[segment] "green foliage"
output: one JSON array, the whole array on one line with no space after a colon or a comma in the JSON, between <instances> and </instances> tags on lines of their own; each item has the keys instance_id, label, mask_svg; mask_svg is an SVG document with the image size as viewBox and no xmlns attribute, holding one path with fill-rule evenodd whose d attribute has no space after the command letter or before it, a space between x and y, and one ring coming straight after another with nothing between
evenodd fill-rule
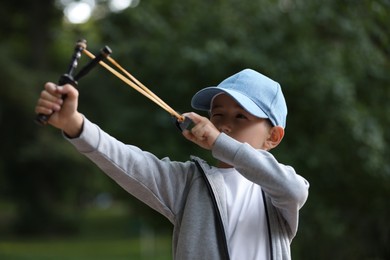
<instances>
[{"instance_id":1,"label":"green foliage","mask_svg":"<svg viewBox=\"0 0 390 260\"><path fill-rule=\"evenodd\" d=\"M51 225L54 231L68 228L69 221L77 231L77 213L72 220L68 216L85 207L83 198L92 198L100 191L111 191L117 199L129 201L129 197L91 164L77 154L55 130L48 128L38 128L32 124L34 106L44 81L56 80L66 67L75 40L81 37L88 39L88 47L93 53L106 44L113 50L113 57L143 83L175 109L182 112L191 111L190 101L193 94L203 87L217 84L226 77L246 67L250 67L260 71L281 83L289 108L286 136L282 144L274 152L281 162L293 165L311 184L309 200L301 211L300 228L293 245L293 256L297 259L386 259L390 257L388 246L390 230L386 223L390 216L387 200L390 194L390 137L386 128L390 123L390 75L390 37L387 30L390 19L388 1L293 1L289 0L273 1L176 1L149 0L140 2L138 7L78 26L61 23L59 12L52 3L47 5L45 26L43 30L36 31L42 20L26 23L30 9L16 10L12 3L5 4L4 9L16 14L6 28L0 29L7 37L0 44L3 86L0 90L0 111L1 133L4 138L0 151L0 193L6 200L16 204L23 224L44 231L45 227L39 219L48 218L45 224L58 219L62 220ZM168 114L101 68L97 68L80 81L80 110L105 130L124 142L137 145L161 157L168 156L175 160L186 160L191 153L212 161L210 154L185 141L175 129ZM142 215L155 217L151 211L130 199L129 208L141 208ZM46 39L44 48L37 54L30 49L43 41L39 37ZM36 33L14 33L32 30Z\"/></svg>"}]
</instances>

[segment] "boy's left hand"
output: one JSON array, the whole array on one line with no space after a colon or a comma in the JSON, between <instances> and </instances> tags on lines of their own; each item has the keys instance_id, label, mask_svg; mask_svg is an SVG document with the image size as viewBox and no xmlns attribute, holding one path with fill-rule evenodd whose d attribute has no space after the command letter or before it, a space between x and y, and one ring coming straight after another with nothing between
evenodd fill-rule
<instances>
[{"instance_id":1,"label":"boy's left hand","mask_svg":"<svg viewBox=\"0 0 390 260\"><path fill-rule=\"evenodd\" d=\"M183 136L187 139L193 142L201 147L206 149L211 150L216 140L220 133L220 132L213 124L208 118L199 115L193 112L189 113L182 114L186 117L189 117L195 125L191 130L183 130Z\"/></svg>"}]
</instances>

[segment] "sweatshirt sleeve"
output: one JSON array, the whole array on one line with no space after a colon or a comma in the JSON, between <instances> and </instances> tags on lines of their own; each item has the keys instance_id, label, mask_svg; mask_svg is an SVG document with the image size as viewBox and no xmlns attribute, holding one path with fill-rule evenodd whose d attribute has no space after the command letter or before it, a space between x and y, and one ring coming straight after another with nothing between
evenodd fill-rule
<instances>
[{"instance_id":1,"label":"sweatshirt sleeve","mask_svg":"<svg viewBox=\"0 0 390 260\"><path fill-rule=\"evenodd\" d=\"M288 223L293 234L296 233L298 225L298 216L299 209L303 206L307 199L308 195L309 183L301 176L297 174L293 168L279 163L271 153L263 150L257 150L248 144L239 142L223 133L221 133L217 139L213 148L212 153L215 158L231 165L247 179L261 186L264 191L271 199L272 203L279 211Z\"/></svg>"},{"instance_id":2,"label":"sweatshirt sleeve","mask_svg":"<svg viewBox=\"0 0 390 260\"><path fill-rule=\"evenodd\" d=\"M160 159L148 152L142 150L135 146L125 144L104 132L96 125L85 118L82 132L79 137L71 139L64 136L79 152L83 154L96 164L99 168L128 192L168 218L174 224L176 214L184 201L186 183L191 181L190 176L194 171L192 162L177 162L171 161L167 158Z\"/></svg>"}]
</instances>

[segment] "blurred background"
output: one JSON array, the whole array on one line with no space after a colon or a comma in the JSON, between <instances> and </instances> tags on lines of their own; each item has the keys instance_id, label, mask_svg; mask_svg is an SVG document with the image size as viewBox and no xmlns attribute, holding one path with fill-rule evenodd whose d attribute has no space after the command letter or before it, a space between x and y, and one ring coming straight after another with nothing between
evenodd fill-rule
<instances>
[{"instance_id":1,"label":"blurred background","mask_svg":"<svg viewBox=\"0 0 390 260\"><path fill-rule=\"evenodd\" d=\"M96 53L107 44L113 51L112 57L177 111L191 111L190 102L192 95L201 88L212 85L249 66L281 83L289 108L285 139L273 153L282 163L291 165L311 183L309 199L301 211L299 231L292 244L293 259L390 259L390 133L386 130L390 125L390 0L366 1L335 0L319 1L285 0L226 0L222 1L176 0L67 0L15 1L5 0L0 5L0 126L0 259L171 259L171 224L125 192L64 140L59 131L50 127L40 127L33 122L35 104L46 81L56 81L67 70L76 40L86 38L89 51ZM99 66L79 82L80 111L106 131L124 142L134 144L161 157L169 157L173 160L187 160L191 154L213 161L209 153L184 140L173 124L170 115L103 69ZM85 55L81 57L79 68L89 60Z\"/></svg>"}]
</instances>

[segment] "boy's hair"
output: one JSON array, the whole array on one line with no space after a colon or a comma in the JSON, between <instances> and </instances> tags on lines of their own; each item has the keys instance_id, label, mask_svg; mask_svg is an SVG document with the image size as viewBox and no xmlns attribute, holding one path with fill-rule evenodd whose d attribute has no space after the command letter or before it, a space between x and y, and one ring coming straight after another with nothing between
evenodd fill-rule
<instances>
[{"instance_id":1,"label":"boy's hair","mask_svg":"<svg viewBox=\"0 0 390 260\"><path fill-rule=\"evenodd\" d=\"M286 128L287 106L279 83L274 81L258 72L251 69L245 69L222 81L218 86L205 88L197 92L193 97L191 102L192 108L205 111L209 111L213 97L221 93L225 93L229 95L247 111L254 116L261 118L266 118L270 120L273 126L280 126Z\"/></svg>"}]
</instances>

